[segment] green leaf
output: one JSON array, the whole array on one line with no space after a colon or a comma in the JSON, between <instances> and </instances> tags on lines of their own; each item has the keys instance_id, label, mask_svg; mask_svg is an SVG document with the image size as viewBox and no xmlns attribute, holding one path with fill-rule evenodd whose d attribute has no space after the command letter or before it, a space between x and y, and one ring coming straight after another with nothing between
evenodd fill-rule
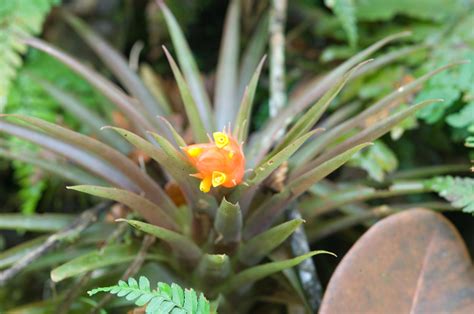
<instances>
[{"instance_id":1,"label":"green leaf","mask_svg":"<svg viewBox=\"0 0 474 314\"><path fill-rule=\"evenodd\" d=\"M131 245L125 244L121 244L117 245L113 245L109 246L104 249L91 252L73 259L62 265L53 269L51 272L51 278L54 282L58 282L68 278L76 276L86 272L95 270L104 267L126 263L135 259L138 252L138 248L135 244ZM148 257L156 261L164 261L168 259L165 255L155 255Z\"/></svg>"},{"instance_id":2,"label":"green leaf","mask_svg":"<svg viewBox=\"0 0 474 314\"><path fill-rule=\"evenodd\" d=\"M148 88L153 96L162 107L165 115L171 115L173 111L170 103L163 88L163 84L158 75L149 64L141 63L139 69L140 76L143 81L144 85Z\"/></svg>"},{"instance_id":3,"label":"green leaf","mask_svg":"<svg viewBox=\"0 0 474 314\"><path fill-rule=\"evenodd\" d=\"M140 79L136 72L131 69L129 64L125 58L122 55L100 36L93 31L88 25L78 18L70 14L64 10L60 12L70 26L77 32L108 68L130 93L140 101L140 105L144 107L150 116L162 115L166 113L166 109L164 109L162 104L158 104L153 96Z\"/></svg>"},{"instance_id":4,"label":"green leaf","mask_svg":"<svg viewBox=\"0 0 474 314\"><path fill-rule=\"evenodd\" d=\"M198 109L197 116L193 117L188 114L188 118L201 118L204 124L207 128L203 129L209 132L215 129L212 117L210 102L202 80L195 60L177 21L163 1L159 1L160 6L164 15L165 19L178 59L181 68L182 68L190 89L192 96L195 100ZM182 84L184 83L184 78Z\"/></svg>"},{"instance_id":5,"label":"green leaf","mask_svg":"<svg viewBox=\"0 0 474 314\"><path fill-rule=\"evenodd\" d=\"M355 5L354 0L325 0L326 6L330 8L335 14L339 20L348 38L349 43L354 48L357 44L358 39L357 26L357 22L356 9Z\"/></svg>"},{"instance_id":6,"label":"green leaf","mask_svg":"<svg viewBox=\"0 0 474 314\"><path fill-rule=\"evenodd\" d=\"M199 194L197 187L191 180L189 174L196 172L189 163L185 161L183 156L179 153L169 141L155 133L149 133L158 143L161 147L161 149L137 135L127 130L115 127L106 127L112 129L118 133L129 142L143 152L159 163L165 171L169 173L174 180L180 185L188 201L193 202ZM176 208L171 212L176 213Z\"/></svg>"},{"instance_id":7,"label":"green leaf","mask_svg":"<svg viewBox=\"0 0 474 314\"><path fill-rule=\"evenodd\" d=\"M403 33L394 34L386 37L358 53L351 58L340 65L322 78L318 77L314 78L311 82L300 88L301 92L294 95L290 95L289 103L275 118L271 119L261 131L253 137L250 143L249 153L247 155L248 164L252 166L259 162L273 145L280 131L286 129L286 127L295 117L318 99L337 81L350 69L369 57L372 54L390 42L410 35L410 32L401 32Z\"/></svg>"},{"instance_id":8,"label":"green leaf","mask_svg":"<svg viewBox=\"0 0 474 314\"><path fill-rule=\"evenodd\" d=\"M239 56L240 18L240 0L232 0L229 4L226 15L224 25L221 41L219 56L216 74L214 98L214 106L217 129L223 129L228 123L232 122L237 112L237 104L236 99L238 67Z\"/></svg>"},{"instance_id":9,"label":"green leaf","mask_svg":"<svg viewBox=\"0 0 474 314\"><path fill-rule=\"evenodd\" d=\"M150 234L168 243L177 254L186 258L192 261L197 261L202 256L202 252L200 248L192 241L186 237L180 234L170 230L135 220L119 219L116 221L121 221L126 222L136 229L148 234Z\"/></svg>"},{"instance_id":10,"label":"green leaf","mask_svg":"<svg viewBox=\"0 0 474 314\"><path fill-rule=\"evenodd\" d=\"M239 242L240 240L243 221L242 214L239 204L233 204L227 201L224 197L217 211L216 216L214 223L214 227L218 235L218 241L224 244L235 242Z\"/></svg>"},{"instance_id":11,"label":"green leaf","mask_svg":"<svg viewBox=\"0 0 474 314\"><path fill-rule=\"evenodd\" d=\"M307 165L308 168L321 163L337 155L350 148L365 142L371 142L387 133L400 122L414 114L419 110L433 103L442 102L442 99L430 99L411 106L394 114L389 117L378 122L361 131L328 151Z\"/></svg>"},{"instance_id":12,"label":"green leaf","mask_svg":"<svg viewBox=\"0 0 474 314\"><path fill-rule=\"evenodd\" d=\"M2 112L7 100L8 93L11 83L15 77L17 68L21 66L22 60L21 55L27 50L24 43L20 39L29 35L34 35L40 32L45 19L52 7L60 2L59 0L45 0L43 1L2 1L0 4L0 49L1 53L0 62L0 71L2 78L0 81L0 112Z\"/></svg>"},{"instance_id":13,"label":"green leaf","mask_svg":"<svg viewBox=\"0 0 474 314\"><path fill-rule=\"evenodd\" d=\"M428 187L450 202L452 206L462 209L464 212L474 214L474 179L466 177L456 177L447 176L443 177L436 177L430 180L427 180L425 184Z\"/></svg>"},{"instance_id":14,"label":"green leaf","mask_svg":"<svg viewBox=\"0 0 474 314\"><path fill-rule=\"evenodd\" d=\"M239 92L237 96L240 97L243 95L245 88L252 77L256 69L264 56L265 49L268 42L269 32L269 15L267 10L261 18L254 31L242 55L239 74Z\"/></svg>"},{"instance_id":15,"label":"green leaf","mask_svg":"<svg viewBox=\"0 0 474 314\"><path fill-rule=\"evenodd\" d=\"M293 267L297 265L308 258L310 258L318 254L328 254L336 256L335 254L327 251L318 250L288 260L268 263L253 267L245 270L237 274L229 279L220 286L217 290L223 293L228 293L245 285L253 283L268 276L281 271L288 268Z\"/></svg>"},{"instance_id":16,"label":"green leaf","mask_svg":"<svg viewBox=\"0 0 474 314\"><path fill-rule=\"evenodd\" d=\"M129 191L115 188L86 185L79 185L77 186L72 186L66 187L69 189L112 200L122 203L141 214L146 219L154 224L174 230L179 230L179 228L172 217L176 213L166 211L158 205L148 200L141 196Z\"/></svg>"},{"instance_id":17,"label":"green leaf","mask_svg":"<svg viewBox=\"0 0 474 314\"><path fill-rule=\"evenodd\" d=\"M328 89L333 85L335 80L337 80L349 70L389 43L396 40L407 37L412 33L408 32L402 32L396 34L390 35L378 41L355 55L337 67L322 78L316 78L309 83L305 88L304 92L298 94L291 97L287 112L281 112L282 119L288 112L292 112L292 116L300 112L310 105L324 93ZM282 122L280 120L275 122L275 124Z\"/></svg>"},{"instance_id":18,"label":"green leaf","mask_svg":"<svg viewBox=\"0 0 474 314\"><path fill-rule=\"evenodd\" d=\"M128 181L132 181L135 184L153 201L163 203L163 207L171 211L175 209L175 207L159 185L128 158L113 148L97 140L60 126L37 118L20 115L6 115L27 123L31 126L37 127L56 138L72 144L83 149L91 152L101 157L116 168L122 171L116 175L123 177ZM137 191L137 187L129 184L129 186L118 185L129 189Z\"/></svg>"},{"instance_id":19,"label":"green leaf","mask_svg":"<svg viewBox=\"0 0 474 314\"><path fill-rule=\"evenodd\" d=\"M209 131L209 126L203 121L205 121L202 117L190 91L187 84L174 60L165 47L163 46L164 51L167 58L170 64L182 98L187 116L189 120L193 133L194 137L197 142L206 142L208 138L207 137L207 131Z\"/></svg>"},{"instance_id":20,"label":"green leaf","mask_svg":"<svg viewBox=\"0 0 474 314\"><path fill-rule=\"evenodd\" d=\"M264 161L259 165L256 168L253 172L251 177L245 181L251 186L259 184L284 162L288 160L305 142L315 134L321 131L323 129L315 129L303 135L288 145L283 149L277 153L266 161Z\"/></svg>"},{"instance_id":21,"label":"green leaf","mask_svg":"<svg viewBox=\"0 0 474 314\"><path fill-rule=\"evenodd\" d=\"M185 301L183 307L183 309L187 311L187 313L193 313L197 311L198 302L196 293L191 289L185 289L184 293L185 295Z\"/></svg>"},{"instance_id":22,"label":"green leaf","mask_svg":"<svg viewBox=\"0 0 474 314\"><path fill-rule=\"evenodd\" d=\"M165 169L168 169L174 163L178 169L181 169L179 176L187 177L194 169L185 158L185 157L180 151L176 150L174 146L166 139L158 134L151 132L148 133L153 137L163 150L163 152L167 155L171 162L171 165L166 165ZM178 179L180 178L175 178Z\"/></svg>"},{"instance_id":23,"label":"green leaf","mask_svg":"<svg viewBox=\"0 0 474 314\"><path fill-rule=\"evenodd\" d=\"M303 219L295 219L276 226L252 238L247 242L241 246L238 253L238 257L241 262L247 265L253 265L257 263L284 242L304 221Z\"/></svg>"},{"instance_id":24,"label":"green leaf","mask_svg":"<svg viewBox=\"0 0 474 314\"><path fill-rule=\"evenodd\" d=\"M294 198L300 195L306 191L312 186L325 177L334 171L345 163L356 153L362 149L373 144L369 143L363 143L353 147L352 147L341 153L340 153L316 167L312 169L300 177L289 183L288 187L292 192Z\"/></svg>"},{"instance_id":25,"label":"green leaf","mask_svg":"<svg viewBox=\"0 0 474 314\"><path fill-rule=\"evenodd\" d=\"M324 113L330 104L342 89L355 72L368 63L373 60L367 60L357 65L348 72L321 97L301 118L299 118L292 128L286 133L286 135L280 144L274 150L274 152L278 152L313 127ZM275 153L272 152L270 156Z\"/></svg>"},{"instance_id":26,"label":"green leaf","mask_svg":"<svg viewBox=\"0 0 474 314\"><path fill-rule=\"evenodd\" d=\"M16 152L11 149L5 150L0 147L0 157L1 157L15 161L20 161L42 169L47 172L65 180L65 181L77 184L85 184L104 185L107 183L100 178L89 173L71 164L55 161L51 161L41 158L38 154L34 154L29 151L23 150ZM28 184L32 184L29 181Z\"/></svg>"},{"instance_id":27,"label":"green leaf","mask_svg":"<svg viewBox=\"0 0 474 314\"><path fill-rule=\"evenodd\" d=\"M201 293L198 300L198 306L197 313L200 314L205 314L210 313L210 304L203 294Z\"/></svg>"},{"instance_id":28,"label":"green leaf","mask_svg":"<svg viewBox=\"0 0 474 314\"><path fill-rule=\"evenodd\" d=\"M85 79L95 88L99 91L121 110L140 132L144 133L144 130L155 130L155 128L146 117L144 114L137 109L135 104L132 99L113 83L97 72L86 66L79 61L55 47L37 38L28 38L23 40L30 46L45 52L63 63Z\"/></svg>"},{"instance_id":29,"label":"green leaf","mask_svg":"<svg viewBox=\"0 0 474 314\"><path fill-rule=\"evenodd\" d=\"M172 298L173 302L177 304L181 307L184 305L184 292L182 288L176 284L174 283L171 284L172 294Z\"/></svg>"},{"instance_id":30,"label":"green leaf","mask_svg":"<svg viewBox=\"0 0 474 314\"><path fill-rule=\"evenodd\" d=\"M3 269L15 264L15 263L26 255L35 250L45 242L49 235L40 236L33 239L22 242L22 243L4 251L0 252L0 269Z\"/></svg>"},{"instance_id":31,"label":"green leaf","mask_svg":"<svg viewBox=\"0 0 474 314\"><path fill-rule=\"evenodd\" d=\"M172 133L173 137L180 148L186 146L186 142L185 141L179 133L167 119L163 117L158 117L165 123Z\"/></svg>"},{"instance_id":32,"label":"green leaf","mask_svg":"<svg viewBox=\"0 0 474 314\"><path fill-rule=\"evenodd\" d=\"M0 230L20 230L38 232L53 232L58 231L64 228L73 222L75 215L67 214L37 214L33 215L13 214L0 214Z\"/></svg>"},{"instance_id":33,"label":"green leaf","mask_svg":"<svg viewBox=\"0 0 474 314\"><path fill-rule=\"evenodd\" d=\"M474 124L474 101L465 105L459 112L451 114L446 118L446 122L453 127L458 128L466 128Z\"/></svg>"},{"instance_id":34,"label":"green leaf","mask_svg":"<svg viewBox=\"0 0 474 314\"><path fill-rule=\"evenodd\" d=\"M214 283L219 282L230 275L231 270L232 272L229 256L225 254L204 254L196 270L199 277L203 282Z\"/></svg>"},{"instance_id":35,"label":"green leaf","mask_svg":"<svg viewBox=\"0 0 474 314\"><path fill-rule=\"evenodd\" d=\"M444 21L450 17L458 15L463 8L463 1L459 0L419 0L415 1L407 0L387 0L383 1L373 0L358 0L356 3L357 15L359 19L366 21L386 21L398 15L402 15L415 18L438 22Z\"/></svg>"},{"instance_id":36,"label":"green leaf","mask_svg":"<svg viewBox=\"0 0 474 314\"><path fill-rule=\"evenodd\" d=\"M359 167L367 171L367 172L371 178L379 182L383 181L386 173L389 173L395 170L398 166L398 161L395 155L391 149L380 140L374 142L374 145L370 146L365 150L361 152L356 153L349 162L348 165L353 166Z\"/></svg>"},{"instance_id":37,"label":"green leaf","mask_svg":"<svg viewBox=\"0 0 474 314\"><path fill-rule=\"evenodd\" d=\"M256 69L250 81L245 89L240 106L239 110L236 117L235 122L234 136L237 136L239 142L245 141L247 139L248 133L252 110L254 98L256 90L257 85L266 56L264 56L261 60Z\"/></svg>"},{"instance_id":38,"label":"green leaf","mask_svg":"<svg viewBox=\"0 0 474 314\"><path fill-rule=\"evenodd\" d=\"M128 283L124 281L119 281L118 285L93 289L88 291L89 297L100 292L107 292L115 294L119 297L124 297L130 301L134 300L134 303L138 306L142 306L146 305L146 313L154 314L161 313L192 314L210 314L210 309L209 302L201 293L198 304L197 297L197 293L192 289L187 289L183 292L181 287L174 283L171 286L160 281L157 285L158 289L154 290L150 290L150 285L148 279L142 276L139 280L139 285L134 278L129 278ZM144 287L141 283L145 283Z\"/></svg>"},{"instance_id":39,"label":"green leaf","mask_svg":"<svg viewBox=\"0 0 474 314\"><path fill-rule=\"evenodd\" d=\"M109 145L116 148L123 153L128 153L130 150L130 146L125 142L116 134L112 132L100 132L101 128L108 123L92 110L88 109L86 105L73 95L41 78L42 79L35 77L35 82L41 86L50 96L57 100L58 104L72 115L79 120L82 125L88 127L92 132L92 134L96 135Z\"/></svg>"},{"instance_id":40,"label":"green leaf","mask_svg":"<svg viewBox=\"0 0 474 314\"><path fill-rule=\"evenodd\" d=\"M7 122L0 119L0 131L28 141L43 147L72 161L80 165L100 178L115 185L133 189L137 189L136 185L130 182L129 178L125 176L115 168L110 165L99 158L76 147L63 142L55 138L19 125Z\"/></svg>"}]
</instances>

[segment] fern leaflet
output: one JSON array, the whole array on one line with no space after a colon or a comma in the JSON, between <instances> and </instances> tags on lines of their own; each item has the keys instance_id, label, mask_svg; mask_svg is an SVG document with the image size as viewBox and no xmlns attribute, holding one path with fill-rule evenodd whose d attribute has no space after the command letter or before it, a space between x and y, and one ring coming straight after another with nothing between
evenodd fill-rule
<instances>
[{"instance_id":1,"label":"fern leaflet","mask_svg":"<svg viewBox=\"0 0 474 314\"><path fill-rule=\"evenodd\" d=\"M173 282L171 286L163 282L159 282L156 289L151 289L149 280L145 277L141 276L138 281L133 278L129 278L127 282L120 280L116 286L97 288L87 292L91 296L100 292L108 292L119 297L124 297L130 301L134 301L135 305L140 306L146 306L146 313L155 313L190 314L207 314L211 313L209 302L202 293L198 297L196 292L192 289L183 289Z\"/></svg>"},{"instance_id":2,"label":"fern leaflet","mask_svg":"<svg viewBox=\"0 0 474 314\"><path fill-rule=\"evenodd\" d=\"M427 186L431 189L436 192L442 197L450 201L453 206L457 208L462 208L464 212L474 214L474 179L465 177L456 177L446 176L444 177L436 177L432 179L427 181Z\"/></svg>"},{"instance_id":3,"label":"fern leaflet","mask_svg":"<svg viewBox=\"0 0 474 314\"><path fill-rule=\"evenodd\" d=\"M17 0L13 1L0 1L0 75L3 77L0 81L0 110L1 112L6 102L8 92L10 85L16 74L16 69L21 65L22 61L20 55L25 52L26 48L24 44L20 41L20 36L27 36L39 33L41 29L44 19L49 12L52 6L58 4L60 0Z\"/></svg>"},{"instance_id":4,"label":"fern leaflet","mask_svg":"<svg viewBox=\"0 0 474 314\"><path fill-rule=\"evenodd\" d=\"M326 6L330 8L334 13L339 20L344 30L347 35L348 40L351 47L356 47L358 39L357 25L356 10L355 5L353 0L325 0Z\"/></svg>"}]
</instances>

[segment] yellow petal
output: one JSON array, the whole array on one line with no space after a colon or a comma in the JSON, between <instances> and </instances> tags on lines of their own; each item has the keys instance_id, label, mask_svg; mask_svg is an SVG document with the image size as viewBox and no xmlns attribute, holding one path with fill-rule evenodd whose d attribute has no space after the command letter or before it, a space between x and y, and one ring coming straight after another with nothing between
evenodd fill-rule
<instances>
[{"instance_id":1,"label":"yellow petal","mask_svg":"<svg viewBox=\"0 0 474 314\"><path fill-rule=\"evenodd\" d=\"M225 183L225 182L227 178L226 174L223 173L218 171L213 171L212 176L212 185L213 187L217 187Z\"/></svg>"},{"instance_id":2,"label":"yellow petal","mask_svg":"<svg viewBox=\"0 0 474 314\"><path fill-rule=\"evenodd\" d=\"M229 142L229 138L228 137L225 133L221 132L214 132L213 135L214 140L216 145L218 148L222 148L226 146Z\"/></svg>"},{"instance_id":3,"label":"yellow petal","mask_svg":"<svg viewBox=\"0 0 474 314\"><path fill-rule=\"evenodd\" d=\"M209 177L205 177L201 182L199 187L202 192L207 193L210 191L211 185L211 178Z\"/></svg>"},{"instance_id":4,"label":"yellow petal","mask_svg":"<svg viewBox=\"0 0 474 314\"><path fill-rule=\"evenodd\" d=\"M202 151L202 148L196 147L191 147L193 148L189 148L187 151L189 155L189 156L194 157L196 157L200 155Z\"/></svg>"}]
</instances>

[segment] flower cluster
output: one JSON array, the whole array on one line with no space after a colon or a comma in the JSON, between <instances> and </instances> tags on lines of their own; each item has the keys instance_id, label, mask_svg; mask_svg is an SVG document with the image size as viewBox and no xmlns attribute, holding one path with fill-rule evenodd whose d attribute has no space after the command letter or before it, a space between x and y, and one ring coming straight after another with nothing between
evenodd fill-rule
<instances>
[{"instance_id":1,"label":"flower cluster","mask_svg":"<svg viewBox=\"0 0 474 314\"><path fill-rule=\"evenodd\" d=\"M206 193L210 191L211 187L216 187L221 186L231 188L241 183L243 179L245 170L245 157L242 150L242 145L228 132L224 128L224 132L213 132L213 139L208 143L196 144L182 147L191 164L196 168L198 172L190 175L201 180L200 187L201 191Z\"/></svg>"}]
</instances>

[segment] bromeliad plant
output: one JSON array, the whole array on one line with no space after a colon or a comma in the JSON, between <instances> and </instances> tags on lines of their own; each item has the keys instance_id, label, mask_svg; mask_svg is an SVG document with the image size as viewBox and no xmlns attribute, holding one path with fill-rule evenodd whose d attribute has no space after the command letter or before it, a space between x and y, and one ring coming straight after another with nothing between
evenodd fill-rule
<instances>
[{"instance_id":1,"label":"bromeliad plant","mask_svg":"<svg viewBox=\"0 0 474 314\"><path fill-rule=\"evenodd\" d=\"M347 112L339 112L323 121L327 130L314 128L330 104L348 81L403 56L406 52L392 53L372 62L364 60L388 43L408 34L403 33L387 37L362 51L292 98L285 109L255 133L250 132L250 122L256 88L264 63L261 31L252 39L239 67L239 1L232 1L227 14L217 72L213 107L206 92L195 61L175 18L164 4L160 3L179 62L179 66L168 51L164 48L179 89L192 136L192 142L185 142L182 129L172 125L165 117L172 113L163 93L159 88L151 92L127 64L126 60L78 19L63 11L63 16L98 55L124 87L127 93L103 76L62 51L39 39L31 38L23 39L27 44L53 56L81 75L114 104L130 123L130 128L106 127L97 139L33 117L18 115L4 115L0 122L0 131L32 142L63 157L56 162L48 162L28 153L14 154L5 150L0 151L3 156L25 160L79 185L70 186L69 189L116 201L133 210L133 214L119 216L117 230L124 231L124 222L141 233L160 240L149 252L138 251L135 244L115 244L121 237L114 234L107 237L106 246L97 252L90 250L54 269L50 275L55 283L102 267L126 263L139 254L161 266L174 281L203 292L208 298L220 300L219 305L222 310L237 306L242 312L249 309L259 296L255 283L325 251L313 251L300 256L290 256L284 249L284 242L304 221L300 219L284 221L283 213L318 183L345 163L355 154L421 108L439 100L426 100L366 125L366 120L385 110L392 102L411 92L432 76L454 65L448 65L430 72L395 91L363 111L351 117ZM71 110L79 113L83 122L96 128L106 124L103 118L81 106L72 95L45 82L43 87ZM132 146L150 157L160 165L160 172L142 168L121 152L129 152ZM277 188L268 189L268 183L284 167L289 172ZM286 272L287 279L306 305L304 294L290 272ZM131 145L124 149L123 142L115 140L117 133ZM174 194L164 187L174 186Z\"/></svg>"}]
</instances>

